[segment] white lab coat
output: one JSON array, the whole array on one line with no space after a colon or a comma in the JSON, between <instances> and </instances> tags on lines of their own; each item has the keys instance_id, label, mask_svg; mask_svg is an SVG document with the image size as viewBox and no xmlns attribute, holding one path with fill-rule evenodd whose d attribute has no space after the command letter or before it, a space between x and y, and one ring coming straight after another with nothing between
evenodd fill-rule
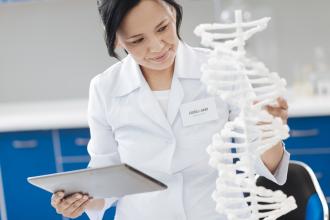
<instances>
[{"instance_id":1,"label":"white lab coat","mask_svg":"<svg viewBox=\"0 0 330 220\"><path fill-rule=\"evenodd\" d=\"M183 126L180 110L182 104L210 97L200 80L201 74L201 64L207 60L210 51L205 49L191 47L180 41L178 48L175 62L175 66L168 103L167 118L144 78L139 67L130 55L94 78L91 82L88 112L88 118L91 134L91 139L88 145L88 151L91 157L89 166L93 167L121 163L127 163L163 182L168 186L168 190L127 196L118 199L116 215L117 220L174 220L227 219L214 211L215 205L210 195L214 191L217 172L208 165L208 156L205 149L211 142L211 138L214 133L222 129L225 123L237 114L236 110L219 98L215 98L217 111L219 119L189 126ZM256 163L258 173L280 184L286 182L289 155L286 151L278 169L273 176L259 159ZM91 219L102 219L103 211L88 211L87 213ZM108 198L106 209L112 204L115 198Z\"/></svg>"}]
</instances>

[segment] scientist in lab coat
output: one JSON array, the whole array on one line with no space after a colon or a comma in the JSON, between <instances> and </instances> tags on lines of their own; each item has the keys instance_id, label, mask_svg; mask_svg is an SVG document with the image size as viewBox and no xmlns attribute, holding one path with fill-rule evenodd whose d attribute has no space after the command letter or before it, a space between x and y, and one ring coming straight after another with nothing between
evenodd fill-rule
<instances>
[{"instance_id":1,"label":"scientist in lab coat","mask_svg":"<svg viewBox=\"0 0 330 220\"><path fill-rule=\"evenodd\" d=\"M182 18L181 7L173 0L99 0L98 7L105 29L107 47L110 55L118 58L114 48L122 48L128 53L127 57L91 80L88 113L88 121L90 128L91 138L87 148L91 158L89 166L94 167L123 163L127 163L165 183L169 188L161 191L126 196L121 198L94 199L79 193L65 197L63 192L54 193L50 202L56 211L66 217L75 218L86 212L90 219L102 219L104 212L116 202L116 220L222 220L227 218L215 212L215 203L211 198L218 172L209 166L206 148L211 142L212 135L222 129L225 123L237 116L239 110L219 98L209 95L201 81L201 64L207 61L210 50L190 47L180 39L179 29ZM278 143L262 155L255 163L258 173L279 184L283 184L286 180L289 156L282 143ZM283 99L278 99L278 106L266 109L273 115L287 121L287 102ZM209 110L200 115L189 114L206 108Z\"/></svg>"}]
</instances>

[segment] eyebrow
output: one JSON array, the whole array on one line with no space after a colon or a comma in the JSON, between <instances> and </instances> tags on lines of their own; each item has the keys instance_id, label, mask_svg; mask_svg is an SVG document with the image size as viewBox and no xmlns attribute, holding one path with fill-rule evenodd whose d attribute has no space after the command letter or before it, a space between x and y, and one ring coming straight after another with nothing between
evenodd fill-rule
<instances>
[{"instance_id":1,"label":"eyebrow","mask_svg":"<svg viewBox=\"0 0 330 220\"><path fill-rule=\"evenodd\" d=\"M167 21L167 18L166 18L160 22L155 28L156 29L161 26L161 25ZM143 34L136 34L138 35L134 35L126 39L129 39L141 36Z\"/></svg>"}]
</instances>

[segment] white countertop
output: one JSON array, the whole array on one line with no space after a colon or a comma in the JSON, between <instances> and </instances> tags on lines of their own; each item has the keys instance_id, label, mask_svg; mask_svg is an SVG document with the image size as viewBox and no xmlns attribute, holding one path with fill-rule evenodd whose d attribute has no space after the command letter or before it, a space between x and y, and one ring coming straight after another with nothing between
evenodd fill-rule
<instances>
[{"instance_id":1,"label":"white countertop","mask_svg":"<svg viewBox=\"0 0 330 220\"><path fill-rule=\"evenodd\" d=\"M71 128L87 127L87 99L82 99L80 100L74 100L58 101L46 102L24 103L0 104L0 132L11 131L36 130L48 129ZM288 98L289 106L289 117L325 116L326 115L330 115L330 96L326 97L315 97L311 96L309 97L302 97Z\"/></svg>"},{"instance_id":2,"label":"white countertop","mask_svg":"<svg viewBox=\"0 0 330 220\"><path fill-rule=\"evenodd\" d=\"M289 110L289 117L298 117L319 116L330 116L330 96L310 96L308 97L294 97L288 98Z\"/></svg>"},{"instance_id":3,"label":"white countertop","mask_svg":"<svg viewBox=\"0 0 330 220\"><path fill-rule=\"evenodd\" d=\"M63 128L74 128L87 127L87 105L88 101L85 99L80 100L72 100L60 101L42 102L26 103L0 104L0 132L7 131L34 130L52 129Z\"/></svg>"}]
</instances>

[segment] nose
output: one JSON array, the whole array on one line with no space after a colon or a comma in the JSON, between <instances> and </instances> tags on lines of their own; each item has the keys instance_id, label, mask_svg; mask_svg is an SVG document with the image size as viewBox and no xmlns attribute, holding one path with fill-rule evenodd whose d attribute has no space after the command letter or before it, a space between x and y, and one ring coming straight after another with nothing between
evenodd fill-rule
<instances>
[{"instance_id":1,"label":"nose","mask_svg":"<svg viewBox=\"0 0 330 220\"><path fill-rule=\"evenodd\" d=\"M151 38L149 48L150 52L156 52L154 53L161 52L163 49L165 44L164 43L162 39L158 36L155 36Z\"/></svg>"}]
</instances>

